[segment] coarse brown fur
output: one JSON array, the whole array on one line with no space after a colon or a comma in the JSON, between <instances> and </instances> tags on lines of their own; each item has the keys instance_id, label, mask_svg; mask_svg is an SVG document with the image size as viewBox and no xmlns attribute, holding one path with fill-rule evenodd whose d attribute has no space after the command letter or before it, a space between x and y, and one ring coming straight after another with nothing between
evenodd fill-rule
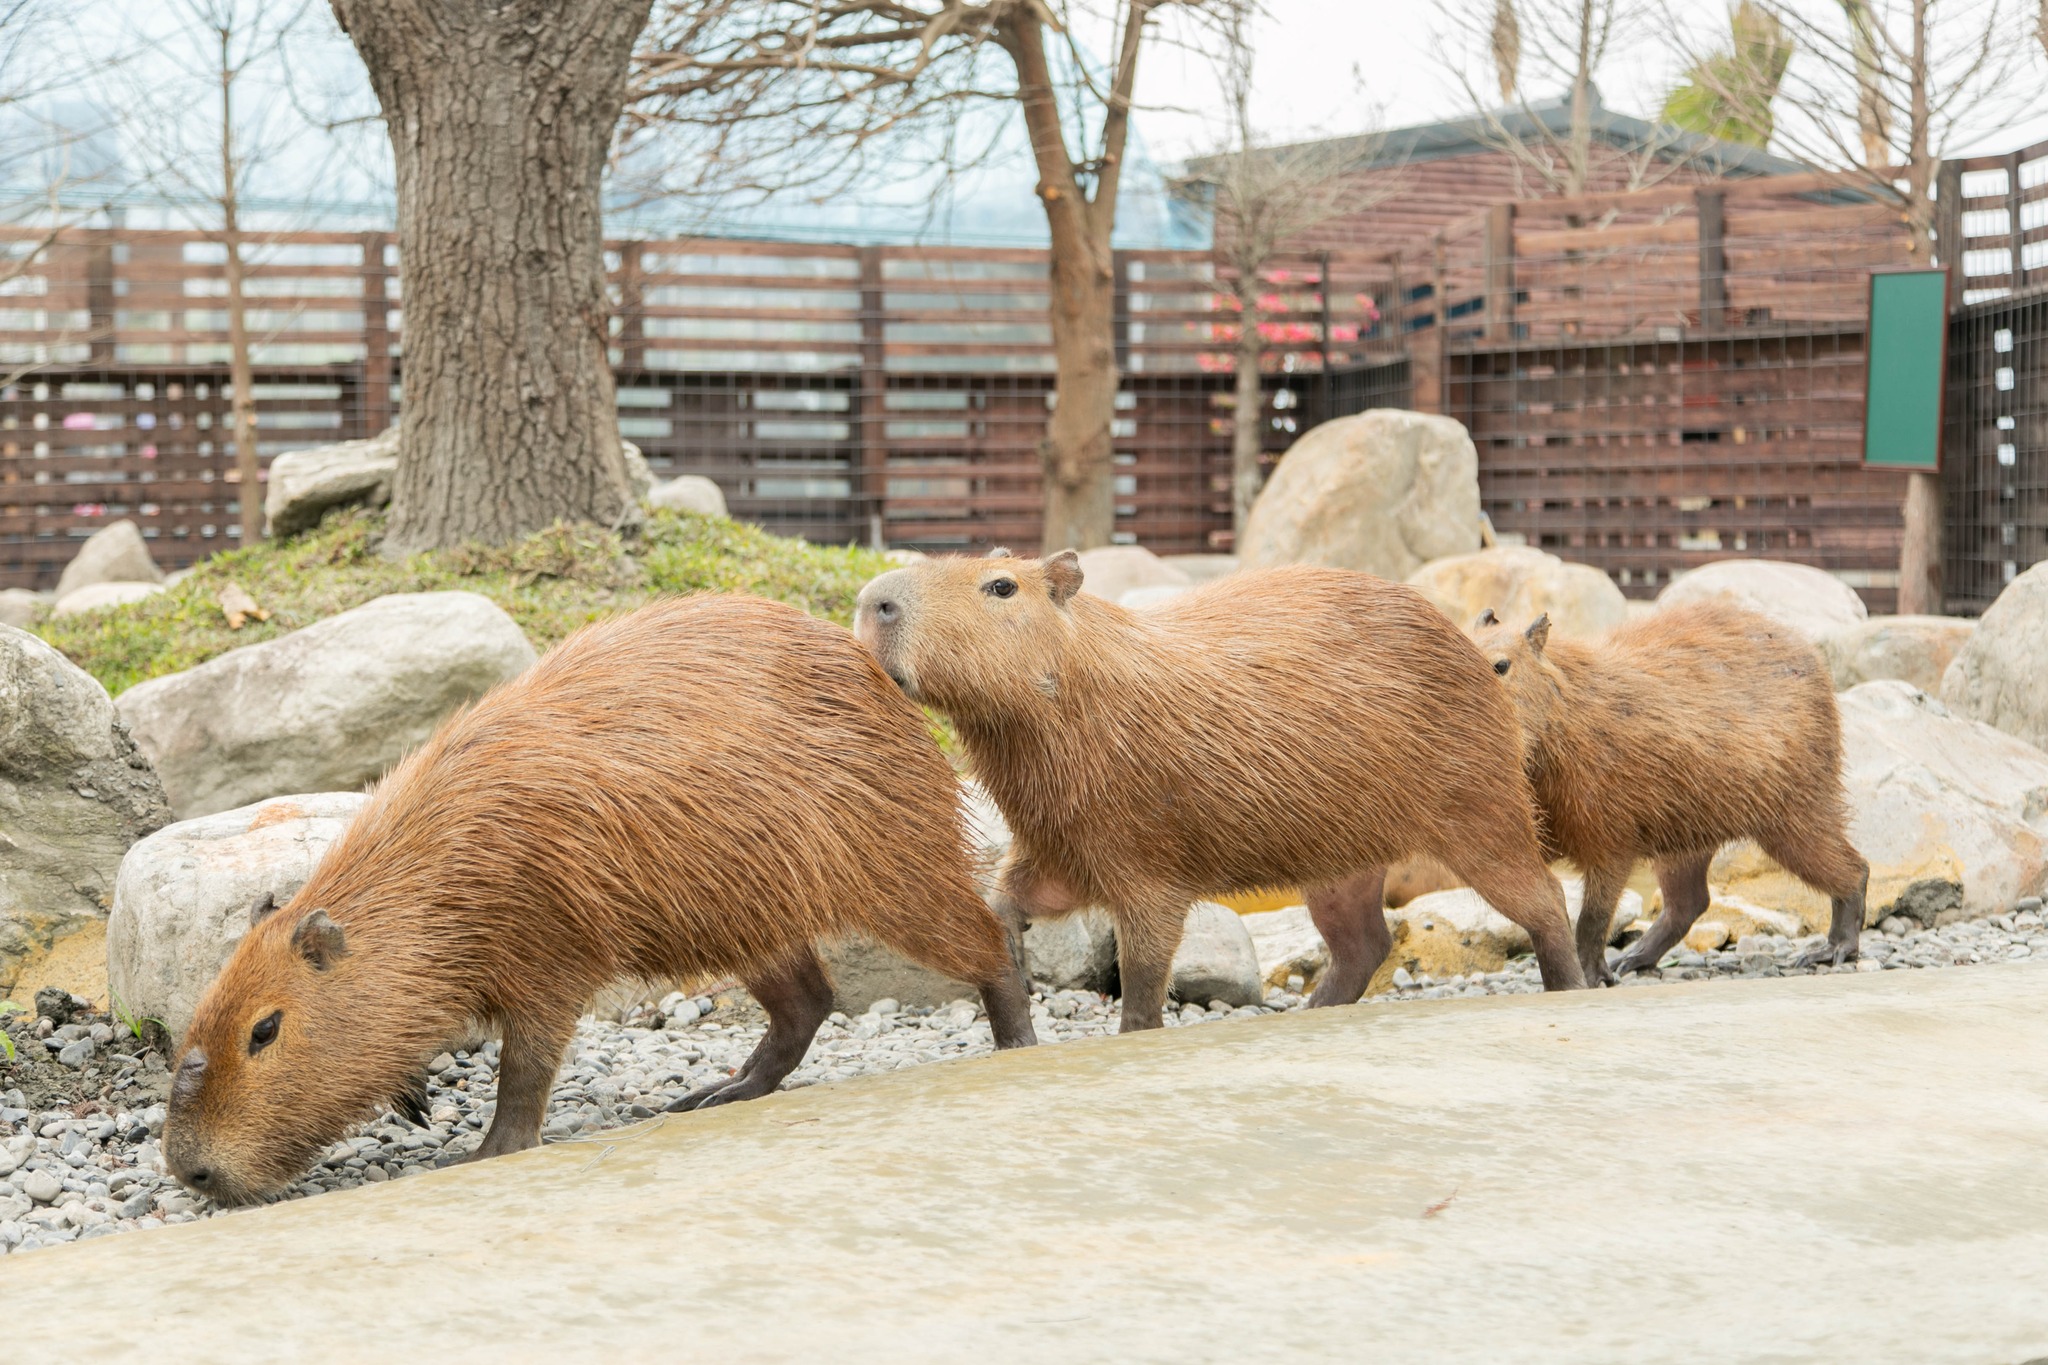
<instances>
[{"instance_id":1,"label":"coarse brown fur","mask_svg":"<svg viewBox=\"0 0 2048 1365\"><path fill-rule=\"evenodd\" d=\"M880 576L862 591L855 630L909 694L950 717L974 767L1016 835L995 903L1011 924L1101 904L1117 921L1125 1029L1157 1026L1185 916L1195 898L1299 885L1334 955L1314 1003L1355 1001L1391 944L1381 904L1383 867L1413 853L1442 860L1531 932L1548 985L1580 986L1561 891L1541 861L1513 712L1473 645L1414 590L1350 571L1300 567L1231 576L1138 614L1082 592L1078 559L1069 551L1045 560L938 558Z\"/></svg>"},{"instance_id":2,"label":"coarse brown fur","mask_svg":"<svg viewBox=\"0 0 2048 1365\"><path fill-rule=\"evenodd\" d=\"M814 942L858 931L981 990L1001 1045L1034 1042L1024 988L1001 925L978 895L953 773L917 711L847 631L784 606L746 598L705 596L665 601L581 630L526 672L451 719L392 773L289 905L255 922L203 999L185 1039L165 1140L170 1169L189 1185L229 1201L259 1197L285 1184L352 1125L405 1093L432 1055L477 1025L503 1032L497 1111L479 1157L534 1145L554 1075L587 999L610 981L737 973L770 1014L769 1033L738 1075L673 1107L740 1100L771 1090L799 1061L832 1004ZM253 1031L275 1012L275 1040L258 1049Z\"/></svg>"},{"instance_id":3,"label":"coarse brown fur","mask_svg":"<svg viewBox=\"0 0 2048 1365\"><path fill-rule=\"evenodd\" d=\"M1807 957L1841 963L1857 956L1868 867L1847 839L1840 722L1829 670L1814 647L1790 629L1755 612L1712 602L1661 610L1591 642L1549 638L1547 617L1524 629L1481 618L1475 637L1514 700L1525 734L1525 761L1542 813L1547 856L1571 859L1586 876L1577 947L1588 979L1609 980L1603 932L1639 857L1653 861L1665 902L1660 918L1614 967L1617 974L1657 964L1708 906L1707 867L1719 846L1752 838L1785 868L1833 898L1830 943Z\"/></svg>"}]
</instances>

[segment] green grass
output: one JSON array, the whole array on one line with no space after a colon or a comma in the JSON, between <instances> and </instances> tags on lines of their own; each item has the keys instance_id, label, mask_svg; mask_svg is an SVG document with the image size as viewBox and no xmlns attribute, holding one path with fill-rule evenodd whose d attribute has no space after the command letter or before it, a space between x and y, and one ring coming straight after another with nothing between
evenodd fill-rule
<instances>
[{"instance_id":1,"label":"green grass","mask_svg":"<svg viewBox=\"0 0 2048 1365\"><path fill-rule=\"evenodd\" d=\"M115 694L141 681L190 668L231 649L271 639L385 594L462 589L489 597L513 617L538 649L545 650L580 626L661 595L700 591L743 592L782 601L847 625L861 584L891 566L878 552L819 546L772 535L746 523L654 510L637 536L625 537L596 527L560 525L505 547L472 546L391 560L380 555L382 516L360 510L333 515L303 536L216 554L164 593L143 601L36 624L36 631ZM220 591L232 581L272 615L231 631L217 602Z\"/></svg>"}]
</instances>

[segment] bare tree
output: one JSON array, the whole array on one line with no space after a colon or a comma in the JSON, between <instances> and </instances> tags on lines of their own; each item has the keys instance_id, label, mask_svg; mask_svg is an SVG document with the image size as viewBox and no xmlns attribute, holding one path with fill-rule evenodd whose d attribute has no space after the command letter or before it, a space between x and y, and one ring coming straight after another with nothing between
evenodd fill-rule
<instances>
[{"instance_id":1,"label":"bare tree","mask_svg":"<svg viewBox=\"0 0 2048 1365\"><path fill-rule=\"evenodd\" d=\"M1801 160L1842 171L1844 182L1900 208L1908 230L1910 254L1924 264L1934 259L1938 168L1950 145L1960 138L1998 124L2038 98L2039 82L2023 79L2033 48L2013 41L2022 21L2021 0L1765 0L1799 49L1777 98L1782 111L1775 123L1775 143ZM1941 612L1946 605L1941 580L1941 488L1936 475L1910 474L1905 505L1898 609L1905 613ZM1696 67L1699 80L1713 82L1711 67Z\"/></svg>"},{"instance_id":2,"label":"bare tree","mask_svg":"<svg viewBox=\"0 0 2048 1365\"><path fill-rule=\"evenodd\" d=\"M404 396L401 449L386 543L394 554L469 541L505 542L561 519L613 523L632 506L608 354L609 309L603 257L602 180L625 99L631 53L646 23L651 0L331 0L334 13L362 56L382 110L394 157L405 302Z\"/></svg>"},{"instance_id":3,"label":"bare tree","mask_svg":"<svg viewBox=\"0 0 2048 1365\"><path fill-rule=\"evenodd\" d=\"M665 0L640 63L635 108L642 119L693 123L721 130L720 146L769 120L785 119L784 135L828 166L842 166L852 150L977 101L1012 102L1029 138L1051 242L1049 316L1059 391L1040 453L1045 482L1046 547L1106 545L1114 526L1113 418L1119 380L1114 345L1112 237L1147 26L1177 0L1105 0L1098 12L1075 0L838 0ZM1082 35L1101 38L1100 59Z\"/></svg>"},{"instance_id":4,"label":"bare tree","mask_svg":"<svg viewBox=\"0 0 2048 1365\"><path fill-rule=\"evenodd\" d=\"M1596 139L1595 117L1599 108L1597 78L1619 37L1651 18L1643 0L1438 0L1437 50L1473 113L1480 141L1510 157L1525 195L1579 196L1588 190L1597 172L1615 176L1629 188L1642 188L1665 178L1687 161L1677 140L1660 130L1633 148L1606 146ZM1564 119L1554 116L1561 103Z\"/></svg>"},{"instance_id":5,"label":"bare tree","mask_svg":"<svg viewBox=\"0 0 2048 1365\"><path fill-rule=\"evenodd\" d=\"M1249 33L1256 10L1253 0L1232 0L1219 14L1222 37L1219 66L1231 126L1226 149L1194 163L1186 182L1207 191L1215 222L1215 257L1239 314L1235 347L1235 416L1233 426L1232 497L1234 530L1241 536L1262 482L1264 324L1282 307L1269 276L1278 259L1299 246L1304 235L1340 216L1361 212L1394 193L1399 172L1370 170L1380 140L1372 135L1264 148L1249 114L1256 54Z\"/></svg>"}]
</instances>

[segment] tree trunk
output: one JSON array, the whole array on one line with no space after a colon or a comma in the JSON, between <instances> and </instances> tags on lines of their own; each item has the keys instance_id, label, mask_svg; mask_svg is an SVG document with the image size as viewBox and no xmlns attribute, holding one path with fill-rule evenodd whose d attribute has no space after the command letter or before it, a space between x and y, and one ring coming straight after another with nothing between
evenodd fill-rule
<instances>
[{"instance_id":1,"label":"tree trunk","mask_svg":"<svg viewBox=\"0 0 2048 1365\"><path fill-rule=\"evenodd\" d=\"M1942 543L1943 513L1940 474L1918 472L1909 474L1905 505L1897 610L1901 615L1946 614Z\"/></svg>"},{"instance_id":2,"label":"tree trunk","mask_svg":"<svg viewBox=\"0 0 2048 1365\"><path fill-rule=\"evenodd\" d=\"M224 271L230 344L231 416L239 496L240 545L253 545L262 537L264 500L257 437L252 365L246 319L244 279L232 118L232 83L236 75L229 61L230 31L221 29L221 119L220 142L223 179L221 202L225 259Z\"/></svg>"},{"instance_id":3,"label":"tree trunk","mask_svg":"<svg viewBox=\"0 0 2048 1365\"><path fill-rule=\"evenodd\" d=\"M609 313L602 248L601 181L613 129L621 113L631 47L647 20L649 0L332 0L334 11L364 60L382 108L395 156L404 316L402 448L386 541L389 554L452 546L471 539L500 544L561 520L612 523L630 508L608 352Z\"/></svg>"},{"instance_id":4,"label":"tree trunk","mask_svg":"<svg viewBox=\"0 0 2048 1365\"><path fill-rule=\"evenodd\" d=\"M1066 548L1088 549L1110 544L1114 525L1114 462L1112 430L1119 379L1114 350L1114 275L1106 242L1098 252L1092 242L1062 243L1056 227L1051 255L1051 327L1055 357L1057 395L1041 454L1045 485L1044 549L1048 554Z\"/></svg>"},{"instance_id":5,"label":"tree trunk","mask_svg":"<svg viewBox=\"0 0 2048 1365\"><path fill-rule=\"evenodd\" d=\"M1261 488L1261 457L1263 444L1264 408L1260 365L1262 352L1256 279L1248 282L1240 278L1236 292L1240 307L1240 329L1235 360L1235 407L1233 425L1232 499L1235 540L1241 547L1250 512Z\"/></svg>"}]
</instances>

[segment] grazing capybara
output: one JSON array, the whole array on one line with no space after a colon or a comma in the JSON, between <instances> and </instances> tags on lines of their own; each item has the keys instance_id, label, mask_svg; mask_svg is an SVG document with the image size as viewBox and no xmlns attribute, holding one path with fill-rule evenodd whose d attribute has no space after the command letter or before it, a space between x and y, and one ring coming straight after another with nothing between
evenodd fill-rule
<instances>
[{"instance_id":1,"label":"grazing capybara","mask_svg":"<svg viewBox=\"0 0 2048 1365\"><path fill-rule=\"evenodd\" d=\"M394 770L288 906L260 915L198 1005L174 1078L164 1147L170 1170L190 1188L233 1203L277 1191L358 1120L416 1091L427 1059L478 1027L502 1034L497 1110L477 1157L534 1146L557 1069L588 998L614 979L737 974L768 1013L767 1034L736 1076L671 1105L684 1109L764 1095L797 1065L833 1003L813 942L857 930L981 991L999 1047L1035 1042L1024 985L1001 924L979 896L952 770L917 711L848 632L778 603L705 595L661 602L579 631L532 668L452 718Z\"/></svg>"},{"instance_id":2,"label":"grazing capybara","mask_svg":"<svg viewBox=\"0 0 2048 1365\"><path fill-rule=\"evenodd\" d=\"M1547 615L1522 630L1501 623L1488 611L1475 626L1476 639L1515 703L1524 731L1526 764L1543 817L1546 856L1567 858L1582 868L1586 886L1576 939L1587 979L1605 981L1660 961L1709 905L1707 870L1716 851L1731 840L1753 839L1787 870L1833 898L1829 941L1802 956L1801 964L1846 962L1858 956L1868 865L1848 841L1841 774L1841 727L1829 669L1809 642L1770 618L1729 605L1708 602L1664 610L1621 626L1597 641L1551 640ZM1638 858L1652 860L1665 903L1657 921L1608 971L1604 940L1616 905Z\"/></svg>"},{"instance_id":3,"label":"grazing capybara","mask_svg":"<svg viewBox=\"0 0 2048 1365\"><path fill-rule=\"evenodd\" d=\"M1232 576L1137 613L1084 593L1079 559L1069 550L1042 560L940 558L881 575L861 591L855 631L909 695L945 714L1015 836L993 903L1015 932L1028 919L1101 904L1116 921L1125 1031L1160 1026L1172 960L1192 900L1271 887L1299 886L1333 957L1312 1004L1355 1002L1392 944L1381 904L1384 866L1412 854L1443 861L1531 933L1547 987L1582 986L1560 888L1542 863L1513 711L1475 646L1412 589L1350 571L1295 566Z\"/></svg>"}]
</instances>

